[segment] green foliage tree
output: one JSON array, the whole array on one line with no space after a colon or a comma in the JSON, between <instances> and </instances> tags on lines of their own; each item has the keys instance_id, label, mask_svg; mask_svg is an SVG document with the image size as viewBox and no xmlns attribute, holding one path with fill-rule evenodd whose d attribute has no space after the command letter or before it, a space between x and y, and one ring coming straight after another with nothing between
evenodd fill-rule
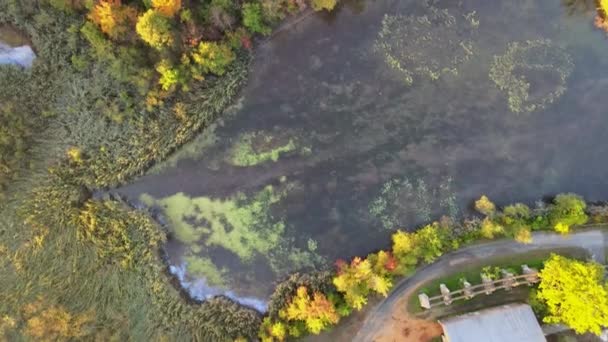
<instances>
[{"instance_id":1,"label":"green foliage tree","mask_svg":"<svg viewBox=\"0 0 608 342\"><path fill-rule=\"evenodd\" d=\"M604 270L602 266L594 262L583 262L556 255L552 255L540 273L540 281L537 297L547 305L548 315L542 320L547 323L564 323L580 334L589 332L599 335L602 328L608 326L608 285L604 279Z\"/></svg>"},{"instance_id":2,"label":"green foliage tree","mask_svg":"<svg viewBox=\"0 0 608 342\"><path fill-rule=\"evenodd\" d=\"M136 31L142 40L153 47L160 50L172 45L174 41L170 19L162 15L154 10L150 9L138 18L136 26Z\"/></svg>"},{"instance_id":3,"label":"green foliage tree","mask_svg":"<svg viewBox=\"0 0 608 342\"><path fill-rule=\"evenodd\" d=\"M550 209L548 214L550 223L554 228L557 231L561 233L567 233L572 225L579 225L587 223L588 217L585 212L586 204L584 200L579 196L575 194L568 193L566 194L560 194L556 196Z\"/></svg>"},{"instance_id":4,"label":"green foliage tree","mask_svg":"<svg viewBox=\"0 0 608 342\"><path fill-rule=\"evenodd\" d=\"M243 25L253 33L259 33L265 35L270 34L271 30L264 22L264 18L261 4L256 2L254 3L245 3L242 8Z\"/></svg>"}]
</instances>

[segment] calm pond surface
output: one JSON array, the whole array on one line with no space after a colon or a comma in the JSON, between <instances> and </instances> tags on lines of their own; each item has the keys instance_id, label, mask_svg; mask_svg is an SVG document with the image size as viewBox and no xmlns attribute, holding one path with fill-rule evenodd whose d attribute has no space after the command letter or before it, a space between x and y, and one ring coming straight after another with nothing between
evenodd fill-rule
<instances>
[{"instance_id":1,"label":"calm pond surface","mask_svg":"<svg viewBox=\"0 0 608 342\"><path fill-rule=\"evenodd\" d=\"M275 282L294 270L331 266L336 258L348 258L388 246L390 233L396 228L411 229L447 214L456 220L469 213L470 203L484 193L499 204L522 202L533 205L536 200L562 192L577 192L592 201L608 199L608 146L605 142L608 124L608 41L604 33L593 28L593 4L566 6L555 0L533 1L441 1L435 2L385 0L349 2L333 14L316 14L277 34L272 40L257 49L249 82L239 102L211 129L135 182L116 190L130 199L157 208L173 232L167 248L173 271L193 296L200 298L222 292L262 310Z\"/></svg>"}]
</instances>

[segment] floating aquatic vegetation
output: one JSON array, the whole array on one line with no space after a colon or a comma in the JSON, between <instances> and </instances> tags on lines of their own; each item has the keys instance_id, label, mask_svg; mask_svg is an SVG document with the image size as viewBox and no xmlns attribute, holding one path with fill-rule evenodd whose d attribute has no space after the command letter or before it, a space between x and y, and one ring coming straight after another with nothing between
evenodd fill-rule
<instances>
[{"instance_id":1,"label":"floating aquatic vegetation","mask_svg":"<svg viewBox=\"0 0 608 342\"><path fill-rule=\"evenodd\" d=\"M385 229L393 230L403 228L417 224L427 223L431 221L433 212L437 209L443 210L447 209L450 217L455 220L459 214L459 209L457 204L455 195L452 189L452 181L450 177L443 179L437 188L431 191L425 181L420 179L413 182L406 178L395 178L384 183L377 197L372 200L368 207L370 215L380 221Z\"/></svg>"},{"instance_id":2,"label":"floating aquatic vegetation","mask_svg":"<svg viewBox=\"0 0 608 342\"><path fill-rule=\"evenodd\" d=\"M439 9L429 5L428 14L420 16L386 15L382 22L382 28L375 43L375 49L384 55L385 60L388 65L401 73L406 84L411 85L414 81L414 77L427 77L434 81L448 73L457 75L459 67L470 59L475 51L475 45L472 39L477 31L479 23L474 12L459 16L455 16L449 13L447 9Z\"/></svg>"},{"instance_id":3,"label":"floating aquatic vegetation","mask_svg":"<svg viewBox=\"0 0 608 342\"><path fill-rule=\"evenodd\" d=\"M566 91L566 81L573 69L574 65L570 56L565 50L553 44L549 39L520 42L513 42L508 45L507 52L501 56L495 56L490 71L489 76L496 84L499 89L507 93L509 109L515 113L530 112L544 109L548 105L552 103ZM534 89L543 87L546 89Z\"/></svg>"},{"instance_id":4,"label":"floating aquatic vegetation","mask_svg":"<svg viewBox=\"0 0 608 342\"><path fill-rule=\"evenodd\" d=\"M221 287L225 286L226 284L225 276L228 271L226 268L219 269L213 262L210 258L203 257L199 256L189 255L183 258L186 264L186 268L189 274L197 278L205 278L208 285L212 286Z\"/></svg>"},{"instance_id":5,"label":"floating aquatic vegetation","mask_svg":"<svg viewBox=\"0 0 608 342\"><path fill-rule=\"evenodd\" d=\"M156 199L146 194L140 197L141 201L150 206L160 207L167 219L176 239L185 244L188 248L183 257L189 275L195 278L205 278L206 285L219 287L226 286L232 275L226 261L213 257L213 252L222 249L230 252L238 258L242 264L264 261L277 277L301 268L312 267L323 263L323 259L315 254L313 250L296 248L294 239L285 236L286 226L283 219L272 214L272 206L279 203L295 185L287 183L278 188L269 185L253 196L248 196L241 193L226 199L218 199L207 197L190 197L183 193L179 193L160 199ZM246 271L239 270L240 276L247 277Z\"/></svg>"},{"instance_id":6,"label":"floating aquatic vegetation","mask_svg":"<svg viewBox=\"0 0 608 342\"><path fill-rule=\"evenodd\" d=\"M181 192L163 199L157 200L145 194L141 196L141 200L148 205L157 205L162 208L178 240L188 245L202 243L206 246L215 246L222 247L232 252L245 261L251 260L255 253L265 254L277 245L285 229L285 223L281 220L275 220L270 213L270 206L280 201L285 195L287 191L277 192L270 184L250 199L244 194L240 193L230 199L217 199L206 197L198 197L192 198Z\"/></svg>"},{"instance_id":7,"label":"floating aquatic vegetation","mask_svg":"<svg viewBox=\"0 0 608 342\"><path fill-rule=\"evenodd\" d=\"M239 166L253 166L270 161L276 162L282 155L297 150L296 138L280 135L267 134L264 132L259 131L257 132L245 133L240 136L230 151L228 160L232 165ZM304 147L300 150L304 155L311 149Z\"/></svg>"}]
</instances>

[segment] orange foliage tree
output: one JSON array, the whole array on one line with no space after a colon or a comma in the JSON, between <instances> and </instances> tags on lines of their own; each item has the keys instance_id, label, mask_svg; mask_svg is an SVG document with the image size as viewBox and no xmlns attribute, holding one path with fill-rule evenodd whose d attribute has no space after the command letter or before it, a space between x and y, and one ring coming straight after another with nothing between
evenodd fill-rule
<instances>
[{"instance_id":1,"label":"orange foliage tree","mask_svg":"<svg viewBox=\"0 0 608 342\"><path fill-rule=\"evenodd\" d=\"M286 308L280 311L280 317L287 320L295 320L304 321L308 330L314 334L318 334L328 326L336 324L339 320L339 316L333 303L322 293L318 292L314 292L312 297L309 295L308 290L305 286L301 286L297 290L296 294Z\"/></svg>"},{"instance_id":2,"label":"orange foliage tree","mask_svg":"<svg viewBox=\"0 0 608 342\"><path fill-rule=\"evenodd\" d=\"M161 14L168 17L172 17L180 10L181 6L181 0L152 0L152 5L155 10Z\"/></svg>"},{"instance_id":3,"label":"orange foliage tree","mask_svg":"<svg viewBox=\"0 0 608 342\"><path fill-rule=\"evenodd\" d=\"M121 0L100 0L91 10L88 17L91 21L98 25L101 30L111 38L115 39L123 35L128 32L129 27L134 25L137 17L137 11L133 7L122 5Z\"/></svg>"}]
</instances>

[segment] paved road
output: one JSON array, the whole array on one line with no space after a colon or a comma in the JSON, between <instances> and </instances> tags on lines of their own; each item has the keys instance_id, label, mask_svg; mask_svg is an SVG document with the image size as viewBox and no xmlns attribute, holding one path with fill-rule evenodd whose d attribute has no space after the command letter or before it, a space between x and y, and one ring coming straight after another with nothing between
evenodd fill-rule
<instances>
[{"instance_id":1,"label":"paved road","mask_svg":"<svg viewBox=\"0 0 608 342\"><path fill-rule=\"evenodd\" d=\"M602 263L606 261L605 251L608 246L608 232L592 226L580 231L564 236L546 232L538 232L533 234L533 242L529 244L521 244L513 240L507 239L474 245L443 255L435 262L420 269L411 277L404 279L397 284L387 298L386 298L370 311L353 341L369 342L374 340L374 336L386 322L392 319L395 309L399 309L396 305L404 305L404 298L408 298L419 286L431 280L442 276L455 268L486 259L505 257L529 252L568 248L579 248L587 250L595 260Z\"/></svg>"}]
</instances>

